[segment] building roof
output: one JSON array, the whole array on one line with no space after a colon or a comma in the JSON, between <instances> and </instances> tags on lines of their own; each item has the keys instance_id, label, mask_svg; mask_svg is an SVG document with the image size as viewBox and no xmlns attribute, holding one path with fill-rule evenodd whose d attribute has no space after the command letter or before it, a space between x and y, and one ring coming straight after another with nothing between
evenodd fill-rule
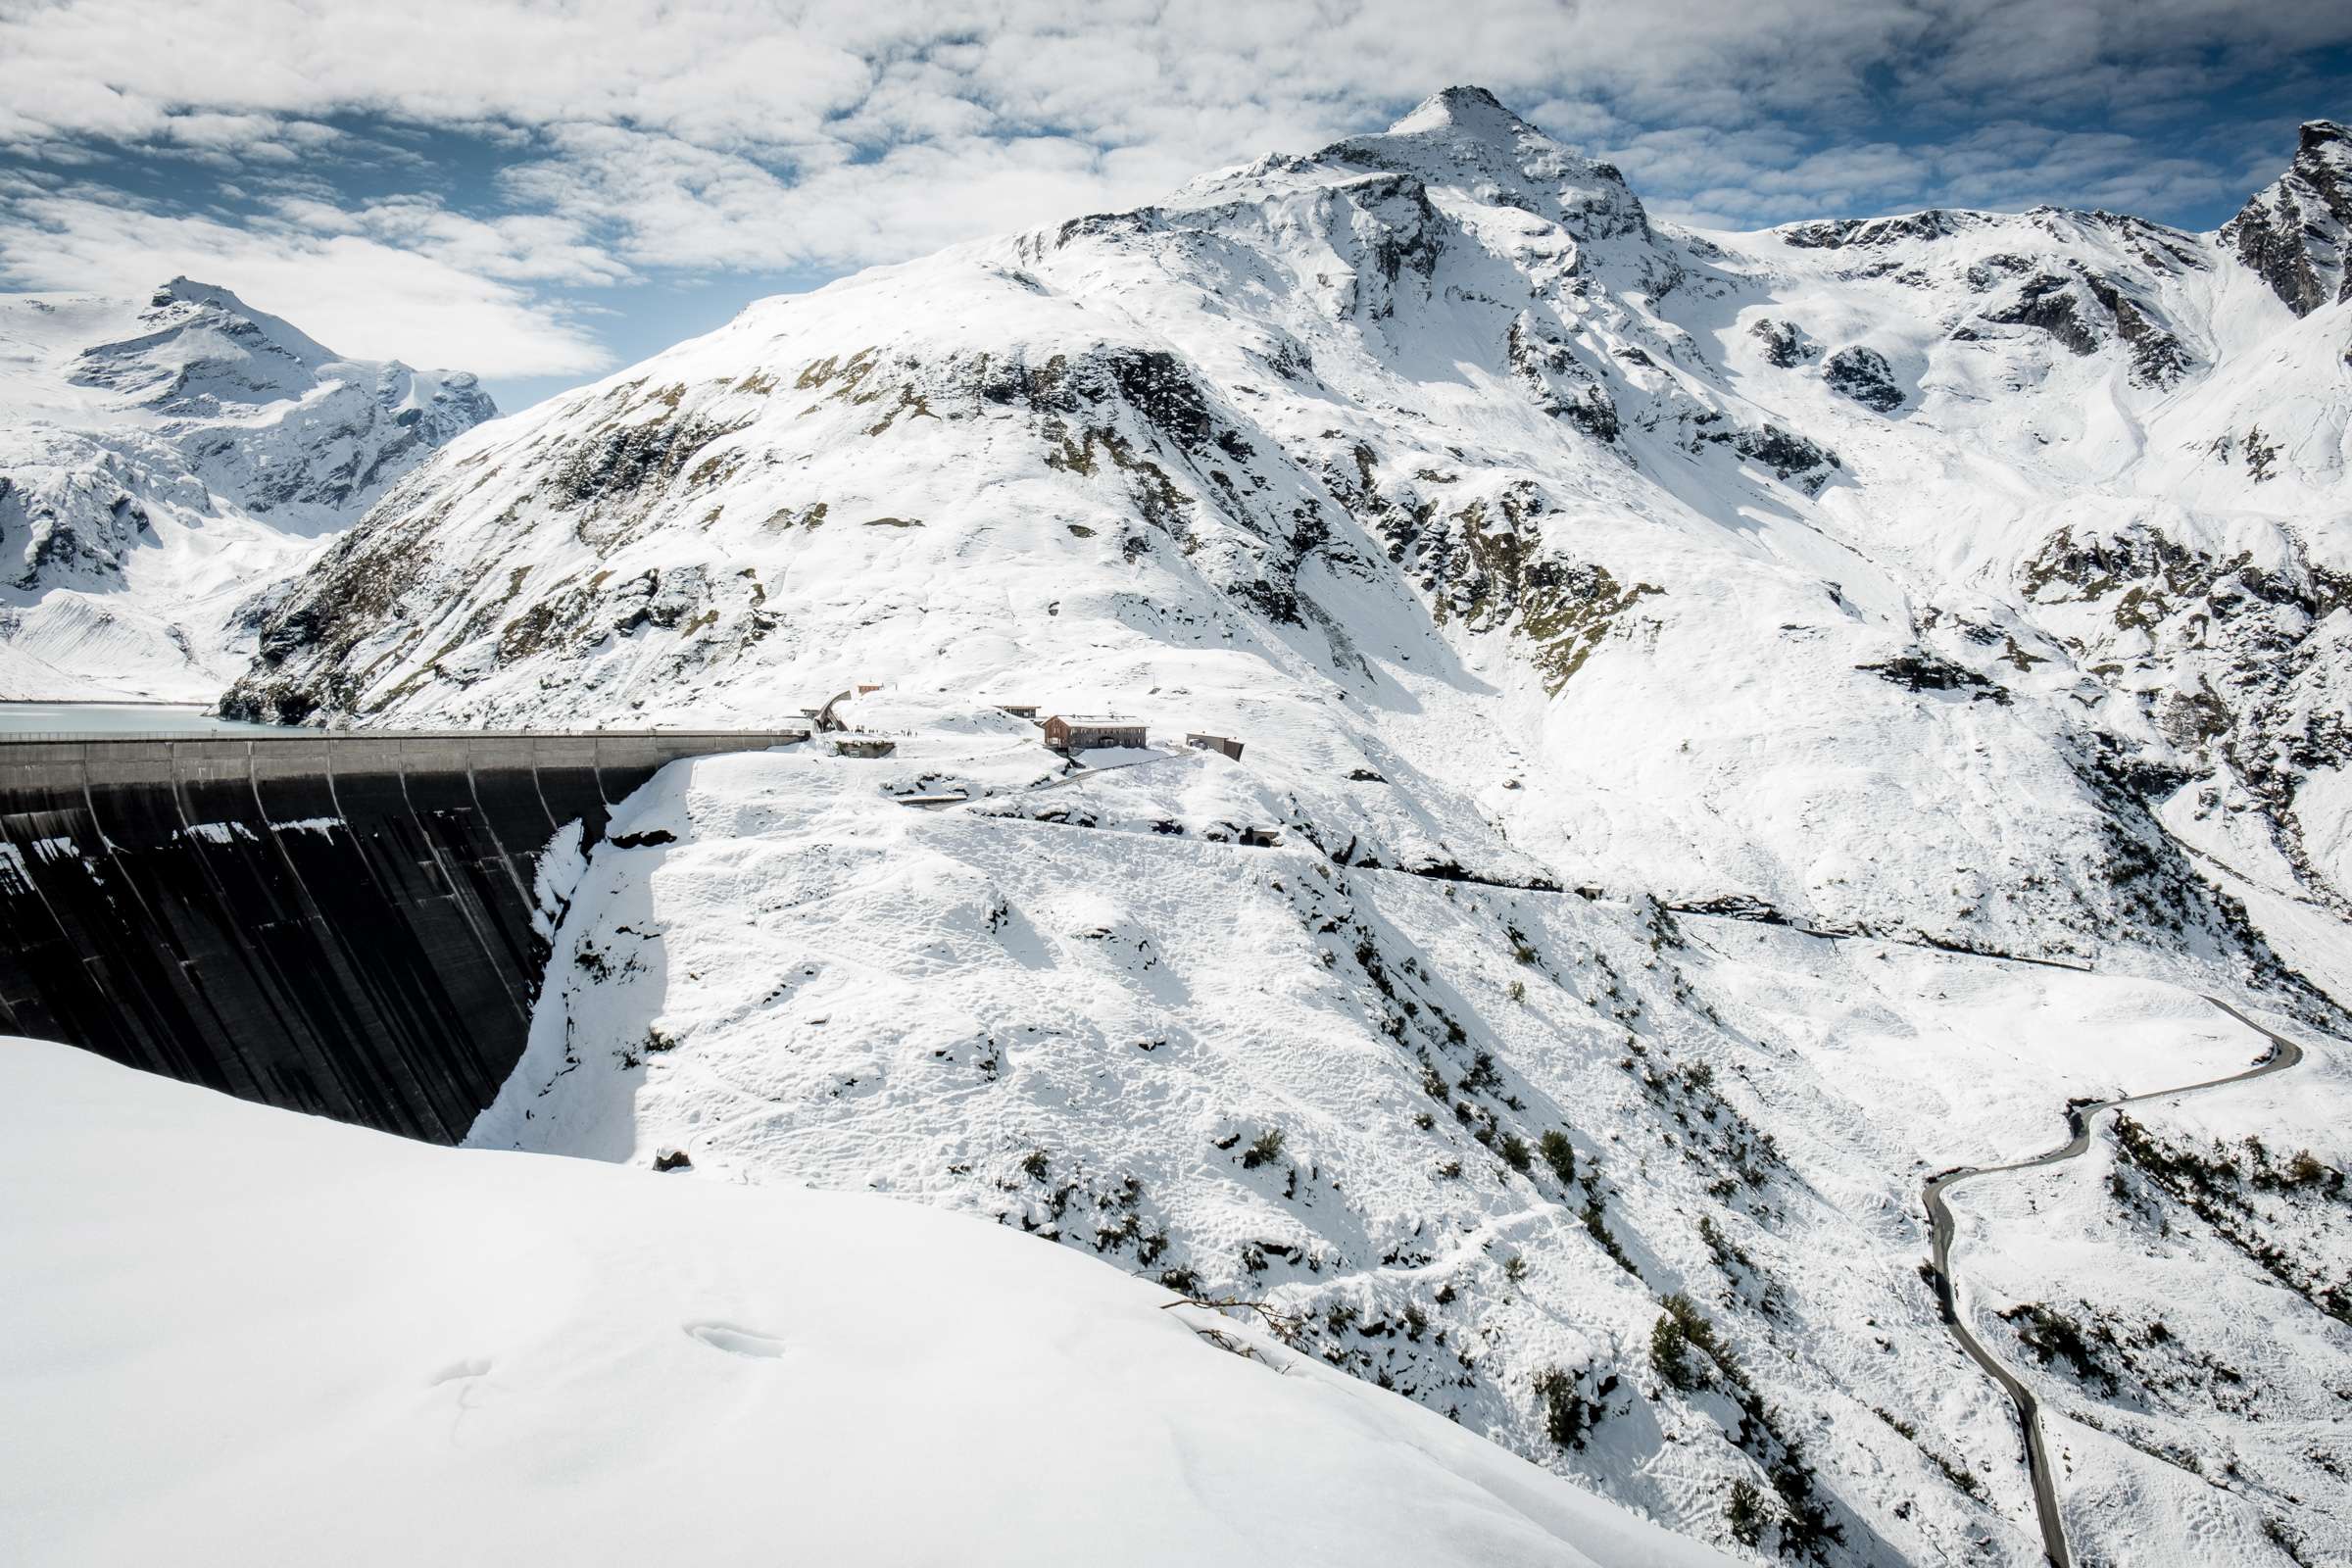
<instances>
[{"instance_id":1,"label":"building roof","mask_svg":"<svg viewBox=\"0 0 2352 1568\"><path fill-rule=\"evenodd\" d=\"M1075 715L1054 714L1053 718L1071 725L1132 727L1145 727L1147 721L1141 718L1116 715Z\"/></svg>"}]
</instances>

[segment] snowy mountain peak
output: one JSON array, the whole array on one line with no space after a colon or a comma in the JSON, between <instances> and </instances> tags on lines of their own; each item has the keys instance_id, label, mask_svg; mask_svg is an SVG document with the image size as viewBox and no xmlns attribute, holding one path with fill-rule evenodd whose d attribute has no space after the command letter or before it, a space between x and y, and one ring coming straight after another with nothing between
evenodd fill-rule
<instances>
[{"instance_id":1,"label":"snowy mountain peak","mask_svg":"<svg viewBox=\"0 0 2352 1568\"><path fill-rule=\"evenodd\" d=\"M245 317L252 317L258 314L230 289L180 274L157 287L149 302L151 309L163 309L174 305L212 306Z\"/></svg>"},{"instance_id":2,"label":"snowy mountain peak","mask_svg":"<svg viewBox=\"0 0 2352 1568\"><path fill-rule=\"evenodd\" d=\"M422 457L498 413L470 373L417 371L400 363L351 360L218 285L178 275L139 299L20 295L0 297L0 691L12 696L69 696L95 692L205 696L218 687L235 605L300 563L315 536L352 520Z\"/></svg>"},{"instance_id":3,"label":"snowy mountain peak","mask_svg":"<svg viewBox=\"0 0 2352 1568\"><path fill-rule=\"evenodd\" d=\"M1389 128L1388 135L1411 135L1440 129L1506 141L1520 134L1540 134L1533 125L1519 117L1487 89L1471 85L1455 85L1432 95Z\"/></svg>"},{"instance_id":4,"label":"snowy mountain peak","mask_svg":"<svg viewBox=\"0 0 2352 1568\"><path fill-rule=\"evenodd\" d=\"M2297 317L2303 317L2329 303L2352 299L2352 268L2347 268L2347 248L2352 245L2352 136L2334 121L2317 120L2302 124L2296 157L2285 174L2251 199L2221 232L2242 263L2259 274Z\"/></svg>"},{"instance_id":5,"label":"snowy mountain peak","mask_svg":"<svg viewBox=\"0 0 2352 1568\"><path fill-rule=\"evenodd\" d=\"M1457 188L1481 202L1516 208L1555 220L1583 241L1649 233L1645 211L1614 166L1590 160L1544 134L1481 87L1453 86L1432 96L1381 134L1345 139L1316 154L1316 162L1412 174L1433 185Z\"/></svg>"},{"instance_id":6,"label":"snowy mountain peak","mask_svg":"<svg viewBox=\"0 0 2352 1568\"><path fill-rule=\"evenodd\" d=\"M180 276L159 287L126 332L80 349L72 372L74 383L116 392L159 415L243 417L271 403L308 396L319 384L321 371L342 358L281 318L250 308L230 290Z\"/></svg>"}]
</instances>

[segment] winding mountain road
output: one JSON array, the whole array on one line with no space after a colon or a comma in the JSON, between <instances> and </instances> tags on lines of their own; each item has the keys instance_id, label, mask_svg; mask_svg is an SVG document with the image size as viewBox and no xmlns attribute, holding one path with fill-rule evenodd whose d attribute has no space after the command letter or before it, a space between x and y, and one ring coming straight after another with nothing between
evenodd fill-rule
<instances>
[{"instance_id":1,"label":"winding mountain road","mask_svg":"<svg viewBox=\"0 0 2352 1568\"><path fill-rule=\"evenodd\" d=\"M2065 1113L2071 1137L2058 1148L2025 1160L1989 1167L1957 1167L1928 1179L1922 1193L1931 1227L1933 1263L1940 1309L1946 1325L1961 1348L2003 1388L2018 1408L2025 1453L2046 1554L2054 1568L2073 1568L2034 1395L1973 1335L1960 1311L1949 1256L1955 1223L1943 1197L1950 1188L1978 1177L2037 1168L2078 1157L2088 1149L2095 1119L2120 1106L2225 1087L2291 1068L2302 1060L2303 1049L2214 997L2204 995L2203 1001L2264 1036L2270 1049L2254 1067L2223 1077L2101 1102L2068 1105Z\"/></svg>"}]
</instances>

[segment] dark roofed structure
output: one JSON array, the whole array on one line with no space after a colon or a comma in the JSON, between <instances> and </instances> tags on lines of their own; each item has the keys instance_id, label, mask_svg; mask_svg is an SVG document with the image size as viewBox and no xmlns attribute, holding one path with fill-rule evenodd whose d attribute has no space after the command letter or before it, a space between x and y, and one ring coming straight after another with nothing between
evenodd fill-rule
<instances>
[{"instance_id":1,"label":"dark roofed structure","mask_svg":"<svg viewBox=\"0 0 2352 1568\"><path fill-rule=\"evenodd\" d=\"M1066 754L1101 748L1145 748L1147 744L1147 724L1141 719L1111 715L1057 715L1047 718L1043 726L1045 744L1050 748Z\"/></svg>"}]
</instances>

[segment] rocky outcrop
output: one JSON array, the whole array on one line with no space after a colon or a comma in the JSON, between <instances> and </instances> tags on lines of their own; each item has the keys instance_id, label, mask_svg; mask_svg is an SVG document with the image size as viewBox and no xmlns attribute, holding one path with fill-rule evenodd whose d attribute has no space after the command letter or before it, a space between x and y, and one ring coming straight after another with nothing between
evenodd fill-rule
<instances>
[{"instance_id":1,"label":"rocky outcrop","mask_svg":"<svg viewBox=\"0 0 2352 1568\"><path fill-rule=\"evenodd\" d=\"M2128 350L2133 384L2159 389L2170 388L2190 367L2192 358L2176 333L2163 323L2160 308L2114 277L2070 257L2062 268L2034 270L1953 333L1955 341L1970 341L1984 336L1984 325L2026 327L2038 331L2075 356L2088 358L2119 342Z\"/></svg>"},{"instance_id":2,"label":"rocky outcrop","mask_svg":"<svg viewBox=\"0 0 2352 1568\"><path fill-rule=\"evenodd\" d=\"M1905 403L1905 394L1894 382L1891 368L1884 356L1867 347L1849 346L1834 352L1823 365L1823 379L1833 390L1882 414L1891 413Z\"/></svg>"},{"instance_id":3,"label":"rocky outcrop","mask_svg":"<svg viewBox=\"0 0 2352 1568\"><path fill-rule=\"evenodd\" d=\"M1780 368L1790 368L1819 356L1821 349L1793 322L1767 318L1756 320L1750 327L1750 333L1760 341L1767 362Z\"/></svg>"},{"instance_id":4,"label":"rocky outcrop","mask_svg":"<svg viewBox=\"0 0 2352 1568\"><path fill-rule=\"evenodd\" d=\"M2273 527L2251 547L2226 551L2139 522L2105 534L2069 529L2053 534L2024 565L2021 584L2027 600L2097 676L2136 705L2188 777L2208 773L2235 785L2263 813L2277 848L2314 895L2352 911L2352 890L2313 848L2340 832L2331 819L2324 831L2305 819L2303 792L2309 782L2352 769L2352 733L2343 716L2352 695L2339 671L2352 667L2352 577L2313 560L2293 533Z\"/></svg>"},{"instance_id":5,"label":"rocky outcrop","mask_svg":"<svg viewBox=\"0 0 2352 1568\"><path fill-rule=\"evenodd\" d=\"M1710 420L1699 432L1697 442L1727 447L1739 456L1769 469L1777 480L1795 483L1808 493L1816 493L1842 465L1837 453L1806 437L1770 422L1756 428L1731 427Z\"/></svg>"},{"instance_id":6,"label":"rocky outcrop","mask_svg":"<svg viewBox=\"0 0 2352 1568\"><path fill-rule=\"evenodd\" d=\"M2352 134L2333 121L2312 121L2301 127L2298 151L2289 172L2253 198L2220 232L2241 263L2259 275L2297 318L2329 304L2352 299L2352 267L2347 267L2347 245L2352 243Z\"/></svg>"},{"instance_id":7,"label":"rocky outcrop","mask_svg":"<svg viewBox=\"0 0 2352 1568\"><path fill-rule=\"evenodd\" d=\"M1882 248L1903 241L1939 240L1963 232L1980 215L1933 209L1912 214L1866 220L1820 220L1788 224L1776 230L1787 245L1807 249Z\"/></svg>"}]
</instances>

